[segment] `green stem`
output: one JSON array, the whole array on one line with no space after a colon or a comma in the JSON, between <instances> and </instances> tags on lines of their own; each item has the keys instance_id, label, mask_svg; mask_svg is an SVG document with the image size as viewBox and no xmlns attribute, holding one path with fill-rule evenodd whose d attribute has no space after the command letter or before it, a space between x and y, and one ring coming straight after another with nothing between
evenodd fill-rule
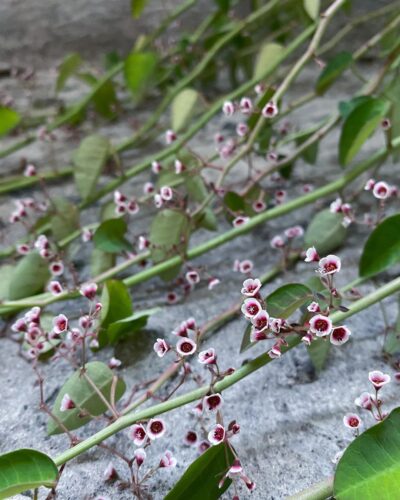
<instances>
[{"instance_id":1,"label":"green stem","mask_svg":"<svg viewBox=\"0 0 400 500\"><path fill-rule=\"evenodd\" d=\"M67 450L54 459L57 467L72 459L120 431L139 421L143 421L170 411L198 400L205 396L209 390L209 384L167 401L145 409L134 414L124 415L104 429L76 445L76 446ZM383 286L366 296L353 303L348 311L344 312L339 311L335 312L330 316L334 324L341 324L346 319L397 292L400 290L400 277ZM264 353L241 367L232 374L215 384L214 388L216 392L222 392L272 361L273 360ZM296 346L302 341L298 336L289 340L289 345L282 349L282 354Z\"/></svg>"},{"instance_id":2,"label":"green stem","mask_svg":"<svg viewBox=\"0 0 400 500\"><path fill-rule=\"evenodd\" d=\"M386 148L382 148L365 160L361 162L350 171L338 179L329 183L324 186L302 196L252 217L245 225L234 228L187 251L185 260L191 260L240 236L247 233L252 229L272 219L279 217L339 191L347 187L350 183L377 163L385 159L388 153ZM12 301L4 301L0 307L0 315L37 305L42 307L61 300L79 297L77 291L56 296L45 293L20 300ZM128 286L133 286L146 281L157 275L182 263L183 259L178 255L122 280ZM400 147L400 137L396 137L391 145L395 149Z\"/></svg>"},{"instance_id":3,"label":"green stem","mask_svg":"<svg viewBox=\"0 0 400 500\"><path fill-rule=\"evenodd\" d=\"M325 500L330 497L333 493L333 477L331 477L323 480L300 492L299 492L292 496L286 498L286 500Z\"/></svg>"}]
</instances>

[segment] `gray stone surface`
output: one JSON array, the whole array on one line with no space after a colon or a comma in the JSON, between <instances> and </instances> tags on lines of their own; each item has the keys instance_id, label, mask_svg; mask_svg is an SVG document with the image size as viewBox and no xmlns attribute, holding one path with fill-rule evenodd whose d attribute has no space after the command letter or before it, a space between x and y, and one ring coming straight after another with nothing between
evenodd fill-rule
<instances>
[{"instance_id":1,"label":"gray stone surface","mask_svg":"<svg viewBox=\"0 0 400 500\"><path fill-rule=\"evenodd\" d=\"M374 369L390 370L383 362L380 356L384 327L379 308L375 306L348 321L354 337L342 348L333 350L326 371L316 378L303 347L297 348L228 390L224 395L224 419L236 419L243 429L234 442L248 473L258 483L253 500L280 499L333 473L332 457L350 442L351 434L342 424L343 413L355 410L353 399L368 387L368 371ZM147 330L133 341L124 343L115 349L115 354L124 363L119 371L129 385L156 377L169 361L158 359L152 351L153 339L164 336L171 340L170 331L181 321L192 315L202 324L240 299L241 276L231 271L234 258L252 258L255 264L255 276L277 262L278 256L269 246L270 238L295 222L306 226L318 207L307 208L271 222L251 233L195 261L222 280L221 285L209 293L204 282L198 286L186 302L164 307L167 286L157 278L132 290L133 302L138 309L159 305L164 309L150 320ZM64 437L46 437L46 418L37 410L38 394L31 368L18 354L18 346L8 338L1 338L0 377L2 384L0 415L0 451L32 446L55 456L69 445ZM94 449L68 464L62 476L58 491L60 500L92 499L99 495L122 500L131 496L105 484L102 476L110 458L103 450ZM164 416L169 430L166 436L149 451L149 462L153 464L164 449L169 448L178 459L178 467L171 472L163 470L150 484L149 492L155 500L161 499L196 456L196 452L182 443L184 432L193 427L194 421L186 407ZM322 143L318 165L312 167L302 164L287 187L291 198L298 195L304 182L322 183L337 176L341 170L337 164L337 133L332 133ZM216 347L223 368L240 366L252 353L239 354L239 347L245 324L241 319L220 328L204 345ZM295 114L295 123L302 128L324 117L342 99L346 99L359 85L349 75L325 97L314 102ZM341 285L356 277L357 261L368 231L352 227L345 246L338 251L343 263ZM46 398L51 402L71 370L66 364L44 364L43 369L46 376ZM219 117L192 141L192 147L204 154L212 150L210 137L227 121ZM303 263L298 265L296 272L290 271L264 288L268 293L283 283L305 279L313 274L312 268ZM79 141L60 131L61 140L55 146L58 165L69 161L71 150ZM48 146L36 144L24 150L23 154L41 167L52 161ZM100 125L101 132L115 138L125 137L132 129L127 118L117 125ZM289 94L289 100L308 90L316 74L311 68L302 75ZM35 97L51 95L52 75L45 71L39 73ZM23 92L12 80L2 81L3 87L9 89L22 107L30 104ZM135 449L124 431L108 441L129 454ZM51 310L77 315L84 306L83 302L76 302L56 306ZM20 153L1 161L0 170L3 175L16 169ZM77 200L73 185L67 183L51 187L52 194L66 194ZM385 390L390 408L399 404L399 387L393 386ZM364 157L383 144L382 136L378 133L363 149ZM389 166L382 172L393 182L400 182L400 169ZM72 82L62 98L73 99L83 91ZM141 182L148 178L147 172L128 184L132 192L139 193ZM10 199L3 197L0 203L0 216L5 219L10 210ZM145 229L149 219L147 215L139 219L133 230L136 235ZM88 436L98 429L98 424L91 424L77 432L81 436ZM394 298L388 301L388 317L393 321L396 311ZM201 232L193 236L193 245L210 237L209 233ZM138 152L123 155L126 165L134 163ZM114 354L113 349L107 349L95 357L106 360ZM122 478L128 478L124 464L114 462ZM95 220L98 208L93 208L85 216L85 220ZM3 235L5 244L15 240L17 232ZM365 194L362 207L367 211L372 200ZM263 345L253 348L253 354L263 353ZM240 165L234 179L243 174L244 164ZM369 284L361 288L363 293L373 290ZM176 381L168 384L164 394L174 387ZM78 259L83 266L86 256L84 252ZM363 67L364 74L369 75L373 68ZM179 393L191 389L189 382ZM221 223L220 230L228 228L227 223ZM194 360L195 370L201 371ZM384 281L394 277L387 274Z\"/></svg>"}]
</instances>

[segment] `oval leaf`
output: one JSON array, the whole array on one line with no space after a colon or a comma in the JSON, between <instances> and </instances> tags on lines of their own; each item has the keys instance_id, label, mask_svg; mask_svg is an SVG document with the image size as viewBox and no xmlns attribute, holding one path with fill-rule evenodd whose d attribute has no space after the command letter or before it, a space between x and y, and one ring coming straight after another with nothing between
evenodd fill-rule
<instances>
[{"instance_id":1,"label":"oval leaf","mask_svg":"<svg viewBox=\"0 0 400 500\"><path fill-rule=\"evenodd\" d=\"M320 9L320 0L303 0L303 2L304 8L307 13L311 19L315 21L318 18Z\"/></svg>"},{"instance_id":2,"label":"oval leaf","mask_svg":"<svg viewBox=\"0 0 400 500\"><path fill-rule=\"evenodd\" d=\"M79 229L79 211L76 205L63 198L57 198L52 200L56 211L56 212L51 219L51 227L53 235L56 241L59 241L68 236L76 230Z\"/></svg>"},{"instance_id":3,"label":"oval leaf","mask_svg":"<svg viewBox=\"0 0 400 500\"><path fill-rule=\"evenodd\" d=\"M175 132L179 132L186 125L194 111L195 107L199 100L199 93L193 89L188 88L183 90L173 99L171 107L171 124L172 128Z\"/></svg>"},{"instance_id":4,"label":"oval leaf","mask_svg":"<svg viewBox=\"0 0 400 500\"><path fill-rule=\"evenodd\" d=\"M359 272L360 276L365 277L369 277L381 272L400 262L400 213L387 218L376 227L369 237L365 245L360 259Z\"/></svg>"},{"instance_id":5,"label":"oval leaf","mask_svg":"<svg viewBox=\"0 0 400 500\"><path fill-rule=\"evenodd\" d=\"M132 16L136 19L140 17L147 3L147 0L131 0L131 8Z\"/></svg>"},{"instance_id":6,"label":"oval leaf","mask_svg":"<svg viewBox=\"0 0 400 500\"><path fill-rule=\"evenodd\" d=\"M343 219L343 215L336 213L331 213L329 209L326 209L316 214L309 225L305 233L304 240L306 247L315 246L318 252L322 255L326 254L340 246L343 242L346 236L347 232L346 228L342 225Z\"/></svg>"},{"instance_id":7,"label":"oval leaf","mask_svg":"<svg viewBox=\"0 0 400 500\"><path fill-rule=\"evenodd\" d=\"M233 463L234 457L230 448L222 443L211 447L207 450L188 467L183 475L170 492L166 496L163 500L213 500L217 499L227 490L231 483L231 479L227 478L221 488L217 485L229 467Z\"/></svg>"},{"instance_id":8,"label":"oval leaf","mask_svg":"<svg viewBox=\"0 0 400 500\"><path fill-rule=\"evenodd\" d=\"M124 75L127 86L135 99L139 99L146 89L155 71L157 64L157 55L152 52L131 52L126 59L124 65Z\"/></svg>"},{"instance_id":9,"label":"oval leaf","mask_svg":"<svg viewBox=\"0 0 400 500\"><path fill-rule=\"evenodd\" d=\"M0 107L0 136L4 135L11 131L11 130L17 126L21 119L21 116L14 110L10 108L6 107Z\"/></svg>"},{"instance_id":10,"label":"oval leaf","mask_svg":"<svg viewBox=\"0 0 400 500\"><path fill-rule=\"evenodd\" d=\"M375 425L356 438L345 451L337 467L334 482L334 495L337 500L370 500L383 498L394 499L399 497L400 479L400 408L397 408L382 422Z\"/></svg>"},{"instance_id":11,"label":"oval leaf","mask_svg":"<svg viewBox=\"0 0 400 500\"><path fill-rule=\"evenodd\" d=\"M266 43L262 45L257 57L254 72L254 78L259 79L268 72L269 69L273 67L279 61L282 56L285 48L281 45L276 43Z\"/></svg>"},{"instance_id":12,"label":"oval leaf","mask_svg":"<svg viewBox=\"0 0 400 500\"><path fill-rule=\"evenodd\" d=\"M317 94L322 95L334 82L351 64L353 60L351 53L347 52L341 52L331 59L326 66L322 71L316 83L315 87Z\"/></svg>"},{"instance_id":13,"label":"oval leaf","mask_svg":"<svg viewBox=\"0 0 400 500\"><path fill-rule=\"evenodd\" d=\"M91 135L82 140L79 147L73 156L75 182L79 193L83 199L87 199L94 192L97 181L106 163L110 150L110 144L107 138L97 135Z\"/></svg>"},{"instance_id":14,"label":"oval leaf","mask_svg":"<svg viewBox=\"0 0 400 500\"><path fill-rule=\"evenodd\" d=\"M388 112L390 106L388 102L384 100L370 97L354 108L345 120L342 129L339 144L339 161L344 166L348 165L361 148L364 143L374 131Z\"/></svg>"},{"instance_id":15,"label":"oval leaf","mask_svg":"<svg viewBox=\"0 0 400 500\"><path fill-rule=\"evenodd\" d=\"M120 218L115 218L113 219L109 219L101 223L94 233L93 240L96 248L105 252L112 253L118 253L124 250L131 251L133 246L126 240L124 236L127 230L127 225L124 219Z\"/></svg>"},{"instance_id":16,"label":"oval leaf","mask_svg":"<svg viewBox=\"0 0 400 500\"><path fill-rule=\"evenodd\" d=\"M186 252L189 236L189 231L190 223L186 214L178 210L169 209L165 209L157 213L152 223L150 232L151 256L155 264L175 255L182 255ZM161 275L166 280L172 279L179 273L180 265Z\"/></svg>"},{"instance_id":17,"label":"oval leaf","mask_svg":"<svg viewBox=\"0 0 400 500\"><path fill-rule=\"evenodd\" d=\"M31 253L21 259L15 268L12 277L9 288L9 296L10 300L18 300L42 292L46 284L50 277L50 273L48 268L48 264L36 251L32 251Z\"/></svg>"},{"instance_id":18,"label":"oval leaf","mask_svg":"<svg viewBox=\"0 0 400 500\"><path fill-rule=\"evenodd\" d=\"M20 493L26 490L37 488L41 486L45 486L51 488L55 485L58 475L58 469L52 459L43 453L33 449L21 449L0 455L0 499L7 498Z\"/></svg>"},{"instance_id":19,"label":"oval leaf","mask_svg":"<svg viewBox=\"0 0 400 500\"><path fill-rule=\"evenodd\" d=\"M103 307L101 312L99 341L100 347L102 347L108 343L108 326L120 320L131 316L133 310L131 298L127 287L123 282L116 280L107 280L104 285L102 292L101 301Z\"/></svg>"},{"instance_id":20,"label":"oval leaf","mask_svg":"<svg viewBox=\"0 0 400 500\"><path fill-rule=\"evenodd\" d=\"M139 331L145 327L147 323L148 318L153 314L159 310L160 309L156 308L151 309L137 312L129 316L119 320L109 325L107 329L107 333L108 339L111 344L114 344L125 338L130 335Z\"/></svg>"},{"instance_id":21,"label":"oval leaf","mask_svg":"<svg viewBox=\"0 0 400 500\"><path fill-rule=\"evenodd\" d=\"M92 420L90 416L80 416L81 410L87 410L91 415L96 416L100 415L107 411L107 407L95 390L84 377L79 368L66 382L58 394L54 404L52 412L65 427L69 430L77 429ZM111 389L114 373L106 364L96 361L86 363L86 373L108 401L111 399ZM61 401L66 393L78 407L65 411L60 411ZM51 418L48 423L48 435L63 433L65 431ZM125 392L126 387L123 379L118 379L116 386L115 401L119 400Z\"/></svg>"},{"instance_id":22,"label":"oval leaf","mask_svg":"<svg viewBox=\"0 0 400 500\"><path fill-rule=\"evenodd\" d=\"M65 84L70 77L75 74L79 67L82 65L83 61L81 57L78 53L72 53L67 55L59 67L58 75L56 83L56 92L60 92L64 88Z\"/></svg>"}]
</instances>

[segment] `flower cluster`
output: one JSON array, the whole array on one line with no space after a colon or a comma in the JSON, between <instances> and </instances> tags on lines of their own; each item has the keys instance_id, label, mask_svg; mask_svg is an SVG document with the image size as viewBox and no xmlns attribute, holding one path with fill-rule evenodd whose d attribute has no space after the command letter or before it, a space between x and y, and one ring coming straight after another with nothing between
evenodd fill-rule
<instances>
[{"instance_id":1,"label":"flower cluster","mask_svg":"<svg viewBox=\"0 0 400 500\"><path fill-rule=\"evenodd\" d=\"M380 396L380 391L386 384L390 383L391 379L390 375L377 370L373 371L369 372L369 380L372 385L374 390L374 394L367 392L363 392L360 396L355 399L354 404L361 409L368 411L375 421L379 422L385 419L388 414L382 410L383 401ZM357 435L362 424L362 421L358 414L354 413L348 413L343 418L343 422L346 427L356 431Z\"/></svg>"},{"instance_id":2,"label":"flower cluster","mask_svg":"<svg viewBox=\"0 0 400 500\"><path fill-rule=\"evenodd\" d=\"M36 360L44 353L55 349L55 353L53 359L70 355L74 356L78 348L88 339L91 347L98 348L97 335L97 331L95 327L95 320L97 319L102 307L101 303L96 303L92 302L89 313L81 316L78 321L78 326L72 328L68 317L62 313L52 318L51 327L41 321L42 320L40 307L34 307L12 325L12 331L16 333L23 344L24 351L29 359ZM80 293L92 301L94 301L97 289L97 285L92 283L81 286ZM111 364L115 365L116 360Z\"/></svg>"},{"instance_id":3,"label":"flower cluster","mask_svg":"<svg viewBox=\"0 0 400 500\"><path fill-rule=\"evenodd\" d=\"M118 215L122 215L128 213L132 215L139 213L140 208L138 203L134 197L129 198L119 191L117 189L114 193L115 213Z\"/></svg>"},{"instance_id":4,"label":"flower cluster","mask_svg":"<svg viewBox=\"0 0 400 500\"><path fill-rule=\"evenodd\" d=\"M30 216L34 215L36 213L42 213L47 211L48 207L48 202L38 202L32 197L19 199L14 201L15 205L15 208L11 214L10 213L9 221L11 224L19 222L25 223L25 221L28 221Z\"/></svg>"},{"instance_id":5,"label":"flower cluster","mask_svg":"<svg viewBox=\"0 0 400 500\"><path fill-rule=\"evenodd\" d=\"M367 191L371 191L374 197L379 200L385 200L391 197L397 197L399 193L397 187L393 185L390 185L384 181L376 181L371 177L366 183L364 189Z\"/></svg>"}]
</instances>

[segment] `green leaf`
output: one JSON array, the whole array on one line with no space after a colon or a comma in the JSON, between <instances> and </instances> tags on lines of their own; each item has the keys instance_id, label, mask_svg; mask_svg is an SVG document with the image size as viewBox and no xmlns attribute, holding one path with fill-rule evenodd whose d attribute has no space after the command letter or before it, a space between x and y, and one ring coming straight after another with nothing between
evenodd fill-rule
<instances>
[{"instance_id":1,"label":"green leaf","mask_svg":"<svg viewBox=\"0 0 400 500\"><path fill-rule=\"evenodd\" d=\"M32 449L19 449L14 451L0 455L0 499L9 498L26 490L33 489L43 486L51 488L55 485L58 475L58 471L57 467L51 458L42 452Z\"/></svg>"},{"instance_id":2,"label":"green leaf","mask_svg":"<svg viewBox=\"0 0 400 500\"><path fill-rule=\"evenodd\" d=\"M0 274L1 278L0 285L0 301L5 300L9 298L9 293L10 283L12 282L14 270L14 265L8 264L0 266Z\"/></svg>"},{"instance_id":3,"label":"green leaf","mask_svg":"<svg viewBox=\"0 0 400 500\"><path fill-rule=\"evenodd\" d=\"M60 92L64 87L68 79L77 72L78 68L82 65L83 61L81 57L78 53L72 53L67 55L59 67L57 80L56 83L56 93Z\"/></svg>"},{"instance_id":4,"label":"green leaf","mask_svg":"<svg viewBox=\"0 0 400 500\"><path fill-rule=\"evenodd\" d=\"M375 425L356 438L345 451L337 466L334 482L334 495L337 500L358 500L395 499L399 497L400 485L400 408L395 408L384 421Z\"/></svg>"},{"instance_id":5,"label":"green leaf","mask_svg":"<svg viewBox=\"0 0 400 500\"><path fill-rule=\"evenodd\" d=\"M327 359L328 359L331 346L331 342L327 338L323 337L316 337L308 347L307 350L313 365L318 373L322 371L325 366Z\"/></svg>"},{"instance_id":6,"label":"green leaf","mask_svg":"<svg viewBox=\"0 0 400 500\"><path fill-rule=\"evenodd\" d=\"M63 425L69 430L74 430L86 424L91 420L91 416L80 416L81 410L85 410L94 416L100 415L107 411L107 407L95 390L83 376L79 368L66 382L58 394L54 404L52 412ZM111 399L111 390L114 373L106 364L97 361L93 361L85 365L87 375L109 402ZM76 408L62 412L60 409L61 401L66 393L78 407ZM53 419L50 418L47 431L49 435L59 434L64 432ZM116 386L115 401L119 400L125 392L126 387L123 379L118 379Z\"/></svg>"},{"instance_id":7,"label":"green leaf","mask_svg":"<svg viewBox=\"0 0 400 500\"><path fill-rule=\"evenodd\" d=\"M104 252L96 248L93 248L91 256L90 268L91 270L91 276L95 277L108 270L115 265L116 255L111 253Z\"/></svg>"},{"instance_id":8,"label":"green leaf","mask_svg":"<svg viewBox=\"0 0 400 500\"><path fill-rule=\"evenodd\" d=\"M315 246L318 252L322 255L324 255L338 248L343 242L346 236L347 232L346 228L342 225L343 219L343 215L338 213L331 213L329 209L326 209L316 214L307 228L304 237L304 242L306 247Z\"/></svg>"},{"instance_id":9,"label":"green leaf","mask_svg":"<svg viewBox=\"0 0 400 500\"><path fill-rule=\"evenodd\" d=\"M370 97L353 109L343 123L339 144L339 161L344 166L349 164L359 151L364 143L374 131L388 112L390 105L386 100Z\"/></svg>"},{"instance_id":10,"label":"green leaf","mask_svg":"<svg viewBox=\"0 0 400 500\"><path fill-rule=\"evenodd\" d=\"M143 329L146 325L149 317L159 310L159 308L155 308L151 309L137 312L127 317L114 322L109 325L107 329L107 336L110 344L114 344L123 339Z\"/></svg>"},{"instance_id":11,"label":"green leaf","mask_svg":"<svg viewBox=\"0 0 400 500\"><path fill-rule=\"evenodd\" d=\"M307 147L301 154L302 159L309 164L315 165L317 159L319 146L319 142L317 141L314 143ZM310 132L302 134L301 136L297 138L296 143L298 147L303 143L307 141L315 132L315 130Z\"/></svg>"},{"instance_id":12,"label":"green leaf","mask_svg":"<svg viewBox=\"0 0 400 500\"><path fill-rule=\"evenodd\" d=\"M376 227L370 235L364 247L361 257L359 267L359 274L363 277L371 277L399 263L400 261L400 213L387 218Z\"/></svg>"},{"instance_id":13,"label":"green leaf","mask_svg":"<svg viewBox=\"0 0 400 500\"><path fill-rule=\"evenodd\" d=\"M53 202L56 212L51 219L51 227L52 233L56 241L59 241L66 237L79 228L79 211L78 207L67 200L63 198L54 198Z\"/></svg>"},{"instance_id":14,"label":"green leaf","mask_svg":"<svg viewBox=\"0 0 400 500\"><path fill-rule=\"evenodd\" d=\"M242 212L244 211L246 206L244 198L235 192L233 191L228 191L224 196L224 203L231 211L236 212Z\"/></svg>"},{"instance_id":15,"label":"green leaf","mask_svg":"<svg viewBox=\"0 0 400 500\"><path fill-rule=\"evenodd\" d=\"M170 209L165 209L158 212L152 222L150 232L151 252L151 256L154 263L160 262L175 255L183 255L186 251L188 243L190 227L190 222L185 213L178 210ZM161 274L161 277L166 280L173 279L179 272L181 265Z\"/></svg>"},{"instance_id":16,"label":"green leaf","mask_svg":"<svg viewBox=\"0 0 400 500\"><path fill-rule=\"evenodd\" d=\"M82 140L79 147L73 155L74 171L74 177L79 193L84 200L88 198L95 190L98 179L106 163L110 150L110 144L108 139L99 135L91 135Z\"/></svg>"},{"instance_id":17,"label":"green leaf","mask_svg":"<svg viewBox=\"0 0 400 500\"><path fill-rule=\"evenodd\" d=\"M115 89L113 82L109 81L105 81L93 95L92 97L92 101L97 112L98 113L105 118L110 120L116 117L116 113L115 108L118 103L118 101Z\"/></svg>"},{"instance_id":18,"label":"green leaf","mask_svg":"<svg viewBox=\"0 0 400 500\"><path fill-rule=\"evenodd\" d=\"M285 319L292 315L293 313L303 305L311 300L313 296L311 289L303 284L295 283L291 283L282 286L277 289L266 297L266 309L270 316ZM251 330L251 325L247 325L241 344L240 352L244 351L256 344L251 342L250 338Z\"/></svg>"},{"instance_id":19,"label":"green leaf","mask_svg":"<svg viewBox=\"0 0 400 500\"><path fill-rule=\"evenodd\" d=\"M181 131L189 121L198 106L199 101L200 97L199 93L195 90L190 88L186 88L181 91L173 100L171 106L171 123L172 129L177 132Z\"/></svg>"},{"instance_id":20,"label":"green leaf","mask_svg":"<svg viewBox=\"0 0 400 500\"><path fill-rule=\"evenodd\" d=\"M137 100L141 97L144 92L148 87L157 66L157 55L152 52L133 52L125 59L124 70L124 74L126 83L134 98Z\"/></svg>"},{"instance_id":21,"label":"green leaf","mask_svg":"<svg viewBox=\"0 0 400 500\"><path fill-rule=\"evenodd\" d=\"M186 177L185 182L186 189L190 199L199 203L203 202L206 197L208 193L206 186L203 179L200 175L190 175ZM204 208L200 213L197 213L194 219L194 224L196 228L201 227L208 230L213 231L217 230L218 224L217 218L212 209L208 208Z\"/></svg>"},{"instance_id":22,"label":"green leaf","mask_svg":"<svg viewBox=\"0 0 400 500\"><path fill-rule=\"evenodd\" d=\"M346 119L355 108L361 104L365 102L369 101L370 97L368 96L357 96L348 101L340 101L338 107L340 114L344 120L345 119Z\"/></svg>"},{"instance_id":23,"label":"green leaf","mask_svg":"<svg viewBox=\"0 0 400 500\"><path fill-rule=\"evenodd\" d=\"M127 225L124 219L119 217L120 218L108 219L101 223L94 233L93 240L95 247L105 252L112 253L118 253L124 250L130 251L132 249L132 245L125 238L125 234L127 230Z\"/></svg>"},{"instance_id":24,"label":"green leaf","mask_svg":"<svg viewBox=\"0 0 400 500\"><path fill-rule=\"evenodd\" d=\"M131 315L133 310L131 298L127 287L122 281L116 280L107 280L104 285L101 298L102 307L100 323L103 328L116 321Z\"/></svg>"},{"instance_id":25,"label":"green leaf","mask_svg":"<svg viewBox=\"0 0 400 500\"><path fill-rule=\"evenodd\" d=\"M312 292L309 287L298 283L290 283L280 287L273 292L266 298L267 310L272 317L283 318L288 318L298 309L304 304L312 299Z\"/></svg>"},{"instance_id":26,"label":"green leaf","mask_svg":"<svg viewBox=\"0 0 400 500\"><path fill-rule=\"evenodd\" d=\"M232 452L224 442L208 449L188 467L183 475L170 492L166 496L163 500L216 500L227 490L231 483L229 478L226 479L223 486L219 489L218 484L229 467L233 463L234 457Z\"/></svg>"},{"instance_id":27,"label":"green leaf","mask_svg":"<svg viewBox=\"0 0 400 500\"><path fill-rule=\"evenodd\" d=\"M35 251L33 251L22 258L14 269L9 289L9 300L16 300L31 296L36 294L42 292L50 277L50 273L48 267L48 263Z\"/></svg>"},{"instance_id":28,"label":"green leaf","mask_svg":"<svg viewBox=\"0 0 400 500\"><path fill-rule=\"evenodd\" d=\"M6 135L8 133L17 126L21 119L21 115L11 108L5 107L0 106L0 136Z\"/></svg>"},{"instance_id":29,"label":"green leaf","mask_svg":"<svg viewBox=\"0 0 400 500\"><path fill-rule=\"evenodd\" d=\"M303 5L306 12L313 21L317 20L318 16L319 16L320 6L320 0L303 0Z\"/></svg>"},{"instance_id":30,"label":"green leaf","mask_svg":"<svg viewBox=\"0 0 400 500\"><path fill-rule=\"evenodd\" d=\"M131 10L132 16L136 19L140 17L146 5L148 0L131 0Z\"/></svg>"},{"instance_id":31,"label":"green leaf","mask_svg":"<svg viewBox=\"0 0 400 500\"><path fill-rule=\"evenodd\" d=\"M316 83L315 88L317 94L320 95L324 94L326 91L334 82L351 64L353 60L351 53L347 52L340 52L331 59L322 71Z\"/></svg>"},{"instance_id":32,"label":"green leaf","mask_svg":"<svg viewBox=\"0 0 400 500\"><path fill-rule=\"evenodd\" d=\"M269 68L273 67L282 56L285 48L281 45L276 43L264 43L261 47L259 53L258 53L254 70L254 79L261 79L264 74L269 70Z\"/></svg>"}]
</instances>

